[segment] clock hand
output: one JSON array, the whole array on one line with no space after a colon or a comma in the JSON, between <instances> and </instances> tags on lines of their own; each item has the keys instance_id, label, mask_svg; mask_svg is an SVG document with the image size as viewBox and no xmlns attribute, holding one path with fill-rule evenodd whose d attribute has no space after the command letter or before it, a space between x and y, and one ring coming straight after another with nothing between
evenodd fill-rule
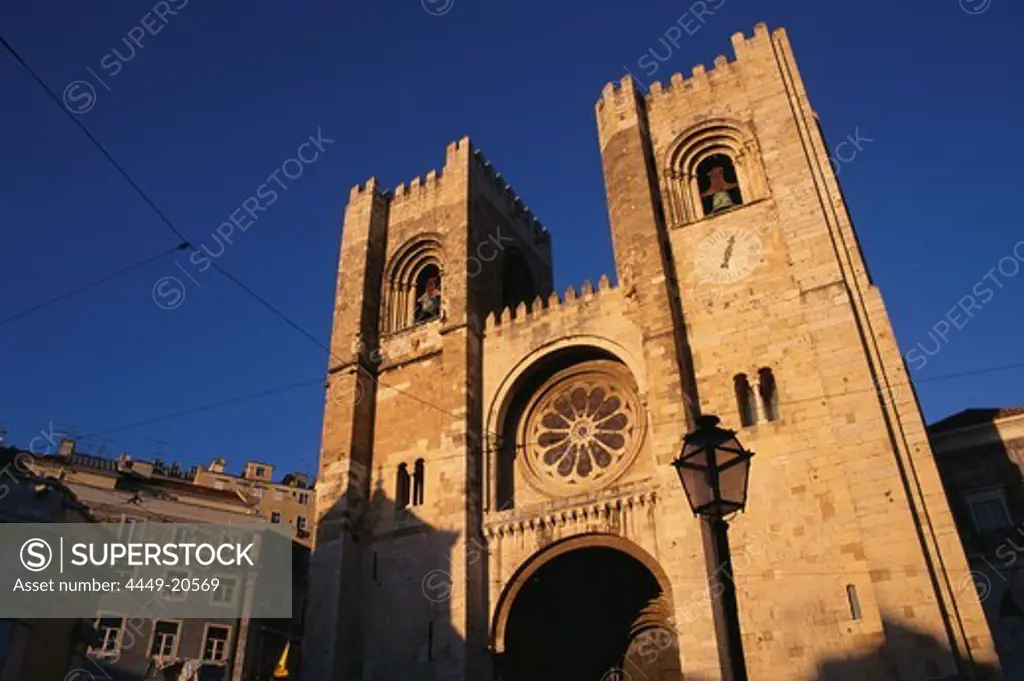
<instances>
[{"instance_id":1,"label":"clock hand","mask_svg":"<svg viewBox=\"0 0 1024 681\"><path fill-rule=\"evenodd\" d=\"M721 264L721 269L728 269L730 259L731 259L735 243L736 236L734 235L730 237L725 250L722 263Z\"/></svg>"}]
</instances>

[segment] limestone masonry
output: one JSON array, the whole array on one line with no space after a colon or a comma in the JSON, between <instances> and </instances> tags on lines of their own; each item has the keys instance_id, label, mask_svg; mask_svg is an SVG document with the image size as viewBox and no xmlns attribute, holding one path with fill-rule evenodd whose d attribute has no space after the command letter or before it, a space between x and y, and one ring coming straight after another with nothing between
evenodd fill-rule
<instances>
[{"instance_id":1,"label":"limestone masonry","mask_svg":"<svg viewBox=\"0 0 1024 681\"><path fill-rule=\"evenodd\" d=\"M320 680L497 679L720 679L721 670L703 535L670 464L698 413L716 413L754 453L747 510L732 520L731 540L745 653L751 680L1003 678L985 619L970 583L968 567L881 295L871 280L785 31L760 25L731 39L735 57L639 92L630 78L605 86L595 111L616 265L615 276L560 293L553 290L551 235L467 137L448 145L444 168L389 191L372 179L353 189L345 209L326 394L303 678Z\"/></svg>"}]
</instances>

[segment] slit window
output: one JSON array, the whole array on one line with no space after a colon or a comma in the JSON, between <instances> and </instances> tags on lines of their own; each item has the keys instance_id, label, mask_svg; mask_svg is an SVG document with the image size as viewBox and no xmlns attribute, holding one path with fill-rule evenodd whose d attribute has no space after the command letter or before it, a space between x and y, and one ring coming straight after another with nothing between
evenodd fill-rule
<instances>
[{"instance_id":1,"label":"slit window","mask_svg":"<svg viewBox=\"0 0 1024 681\"><path fill-rule=\"evenodd\" d=\"M413 506L418 506L422 505L424 501L425 479L425 464L424 459L420 458L415 461L414 466L412 494L412 498L411 502Z\"/></svg>"},{"instance_id":2,"label":"slit window","mask_svg":"<svg viewBox=\"0 0 1024 681\"><path fill-rule=\"evenodd\" d=\"M399 465L396 476L396 482L395 503L396 509L401 510L409 507L410 495L410 477L405 462Z\"/></svg>"},{"instance_id":3,"label":"slit window","mask_svg":"<svg viewBox=\"0 0 1024 681\"><path fill-rule=\"evenodd\" d=\"M851 618L854 620L858 620L862 619L862 613L857 590L855 585L849 584L846 588Z\"/></svg>"},{"instance_id":4,"label":"slit window","mask_svg":"<svg viewBox=\"0 0 1024 681\"><path fill-rule=\"evenodd\" d=\"M758 373L759 381L759 390L763 409L763 413L767 421L776 421L779 417L779 407L777 387L773 373L770 368L761 368Z\"/></svg>"},{"instance_id":5,"label":"slit window","mask_svg":"<svg viewBox=\"0 0 1024 681\"><path fill-rule=\"evenodd\" d=\"M741 373L734 376L734 386L741 425L745 427L754 425L756 421L753 392L746 374Z\"/></svg>"}]
</instances>

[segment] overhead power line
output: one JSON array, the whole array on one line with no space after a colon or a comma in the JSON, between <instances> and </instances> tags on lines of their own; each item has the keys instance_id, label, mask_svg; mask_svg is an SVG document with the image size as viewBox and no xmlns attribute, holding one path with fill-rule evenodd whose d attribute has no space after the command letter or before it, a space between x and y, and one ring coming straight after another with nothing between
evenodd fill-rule
<instances>
[{"instance_id":1,"label":"overhead power line","mask_svg":"<svg viewBox=\"0 0 1024 681\"><path fill-rule=\"evenodd\" d=\"M26 72L40 85L53 101L88 138L127 182L134 188L137 193L159 217L167 228L174 234L178 241L188 244L189 240L183 233L176 228L170 220L148 196L136 182L89 130L74 114L65 107L61 99L31 67L1 34L0 36L0 45L10 52L13 57Z\"/></svg>"},{"instance_id":2,"label":"overhead power line","mask_svg":"<svg viewBox=\"0 0 1024 681\"><path fill-rule=\"evenodd\" d=\"M183 242L176 247L165 250L150 257L112 272L90 282L0 320L0 326L26 317L38 311L64 301L129 273L161 259L174 252L188 248L187 243Z\"/></svg>"},{"instance_id":3,"label":"overhead power line","mask_svg":"<svg viewBox=\"0 0 1024 681\"><path fill-rule=\"evenodd\" d=\"M47 93L50 97L88 138L178 239L181 243L173 250L194 249L186 235L180 231L77 117L68 110L56 94L0 34L0 43ZM320 382L323 379L313 379L198 407L174 412L137 422L100 431L95 434L103 434L140 426L177 417L198 413ZM213 262L213 267L223 276L250 297L316 345L327 352L331 358L337 360L329 347L301 325L249 286L223 268L219 263ZM970 376L1022 368L1024 363L1019 363L915 380L889 386L893 389L918 383L948 380ZM458 415L402 389L383 383L372 373L357 362L355 367L379 386L405 396L419 403L453 417ZM818 396L779 403L783 405L823 399L836 396L823 394ZM880 392L876 388L846 392L842 395L861 393ZM29 314L31 310L19 314Z\"/></svg>"},{"instance_id":4,"label":"overhead power line","mask_svg":"<svg viewBox=\"0 0 1024 681\"><path fill-rule=\"evenodd\" d=\"M188 248L194 250L187 236L173 224L166 215L78 118L64 106L61 100L57 95L4 38L0 34L0 42L12 55L16 60L46 92L49 96L87 137L116 169L135 191L157 215L168 229ZM328 345L322 342L288 315L271 303L252 288L230 273L215 261L212 266L223 276L294 329L325 351L336 360ZM366 376L383 387L387 387L426 406L440 411L448 416L457 417L455 413L398 388L381 384L375 376L363 367L356 365Z\"/></svg>"}]
</instances>

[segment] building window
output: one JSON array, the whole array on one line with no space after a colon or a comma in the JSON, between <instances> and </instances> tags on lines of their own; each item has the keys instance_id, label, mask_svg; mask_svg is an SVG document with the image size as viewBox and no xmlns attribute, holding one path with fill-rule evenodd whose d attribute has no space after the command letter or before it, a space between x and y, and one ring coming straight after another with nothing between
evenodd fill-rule
<instances>
[{"instance_id":1,"label":"building window","mask_svg":"<svg viewBox=\"0 0 1024 681\"><path fill-rule=\"evenodd\" d=\"M231 631L230 627L226 626L207 624L204 639L202 655L202 660L206 662L221 663L227 660L227 646Z\"/></svg>"},{"instance_id":2,"label":"building window","mask_svg":"<svg viewBox=\"0 0 1024 681\"><path fill-rule=\"evenodd\" d=\"M271 514L271 523L275 524L280 523L281 517L280 512L274 511Z\"/></svg>"},{"instance_id":3,"label":"building window","mask_svg":"<svg viewBox=\"0 0 1024 681\"><path fill-rule=\"evenodd\" d=\"M211 603L218 605L230 605L234 604L238 588L238 578L231 576L219 577L220 582L218 588L211 593Z\"/></svg>"},{"instance_id":4,"label":"building window","mask_svg":"<svg viewBox=\"0 0 1024 681\"><path fill-rule=\"evenodd\" d=\"M177 656L179 630L180 632L180 622L165 620L156 620L154 624L154 628L152 640L150 647L150 656L164 658Z\"/></svg>"},{"instance_id":5,"label":"building window","mask_svg":"<svg viewBox=\"0 0 1024 681\"><path fill-rule=\"evenodd\" d=\"M410 499L410 477L405 462L399 465L396 476L396 481L395 504L397 509L401 510L408 507Z\"/></svg>"},{"instance_id":6,"label":"building window","mask_svg":"<svg viewBox=\"0 0 1024 681\"><path fill-rule=\"evenodd\" d=\"M260 478L265 477L265 468L262 466L258 466L256 467L255 468L255 476Z\"/></svg>"},{"instance_id":7,"label":"building window","mask_svg":"<svg viewBox=\"0 0 1024 681\"><path fill-rule=\"evenodd\" d=\"M735 167L731 158L724 154L715 154L706 158L698 164L696 172L697 176L698 188L704 214L706 216L740 205L743 201Z\"/></svg>"},{"instance_id":8,"label":"building window","mask_svg":"<svg viewBox=\"0 0 1024 681\"><path fill-rule=\"evenodd\" d=\"M384 272L384 292L381 315L381 330L386 333L402 330L411 326L442 318L443 261L440 238L438 234L424 234L402 245L391 258Z\"/></svg>"},{"instance_id":9,"label":"building window","mask_svg":"<svg viewBox=\"0 0 1024 681\"><path fill-rule=\"evenodd\" d=\"M307 529L307 521L305 516L300 515L296 517L296 528L301 532L305 532Z\"/></svg>"},{"instance_id":10,"label":"building window","mask_svg":"<svg viewBox=\"0 0 1024 681\"><path fill-rule=\"evenodd\" d=\"M1008 530L1012 525L1005 499L1005 493L1001 490L991 490L993 491L971 494L967 499L971 515L978 533L984 535L994 534Z\"/></svg>"},{"instance_id":11,"label":"building window","mask_svg":"<svg viewBox=\"0 0 1024 681\"><path fill-rule=\"evenodd\" d=\"M102 616L96 620L96 629L100 645L95 648L90 648L90 653L100 657L117 658L120 654L123 632L124 618L117 616Z\"/></svg>"},{"instance_id":12,"label":"building window","mask_svg":"<svg viewBox=\"0 0 1024 681\"><path fill-rule=\"evenodd\" d=\"M425 476L425 461L421 458L415 461L414 466L412 496L412 506L419 506L423 504L424 500Z\"/></svg>"},{"instance_id":13,"label":"building window","mask_svg":"<svg viewBox=\"0 0 1024 681\"><path fill-rule=\"evenodd\" d=\"M298 496L298 500L300 504L306 504L308 501L308 493L304 492L300 492Z\"/></svg>"},{"instance_id":14,"label":"building window","mask_svg":"<svg viewBox=\"0 0 1024 681\"><path fill-rule=\"evenodd\" d=\"M418 324L423 323L439 318L441 314L441 281L439 268L435 265L428 265L417 278L415 285L415 296L414 323Z\"/></svg>"},{"instance_id":15,"label":"building window","mask_svg":"<svg viewBox=\"0 0 1024 681\"><path fill-rule=\"evenodd\" d=\"M166 571L164 579L165 589L161 591L159 597L169 601L174 601L178 602L187 600L188 592L180 590L180 582L190 579L190 573L185 570L170 569Z\"/></svg>"},{"instance_id":16,"label":"building window","mask_svg":"<svg viewBox=\"0 0 1024 681\"><path fill-rule=\"evenodd\" d=\"M751 129L740 121L719 116L701 122L679 132L674 140L669 143L664 158L666 163L664 192L666 217L672 225L688 224L754 201L770 195L757 141Z\"/></svg>"},{"instance_id":17,"label":"building window","mask_svg":"<svg viewBox=\"0 0 1024 681\"><path fill-rule=\"evenodd\" d=\"M779 417L779 406L777 390L775 379L771 368L762 368L758 370L759 385L759 389L762 405L762 411L767 421L776 421Z\"/></svg>"},{"instance_id":18,"label":"building window","mask_svg":"<svg viewBox=\"0 0 1024 681\"><path fill-rule=\"evenodd\" d=\"M858 620L862 619L862 613L857 590L855 585L849 584L846 588L850 612L852 620Z\"/></svg>"},{"instance_id":19,"label":"building window","mask_svg":"<svg viewBox=\"0 0 1024 681\"><path fill-rule=\"evenodd\" d=\"M734 386L741 425L745 427L754 425L756 418L753 392L746 374L741 373L734 376Z\"/></svg>"},{"instance_id":20,"label":"building window","mask_svg":"<svg viewBox=\"0 0 1024 681\"><path fill-rule=\"evenodd\" d=\"M195 539L196 533L194 529L187 526L175 526L173 529L173 542L177 544L184 544Z\"/></svg>"}]
</instances>

